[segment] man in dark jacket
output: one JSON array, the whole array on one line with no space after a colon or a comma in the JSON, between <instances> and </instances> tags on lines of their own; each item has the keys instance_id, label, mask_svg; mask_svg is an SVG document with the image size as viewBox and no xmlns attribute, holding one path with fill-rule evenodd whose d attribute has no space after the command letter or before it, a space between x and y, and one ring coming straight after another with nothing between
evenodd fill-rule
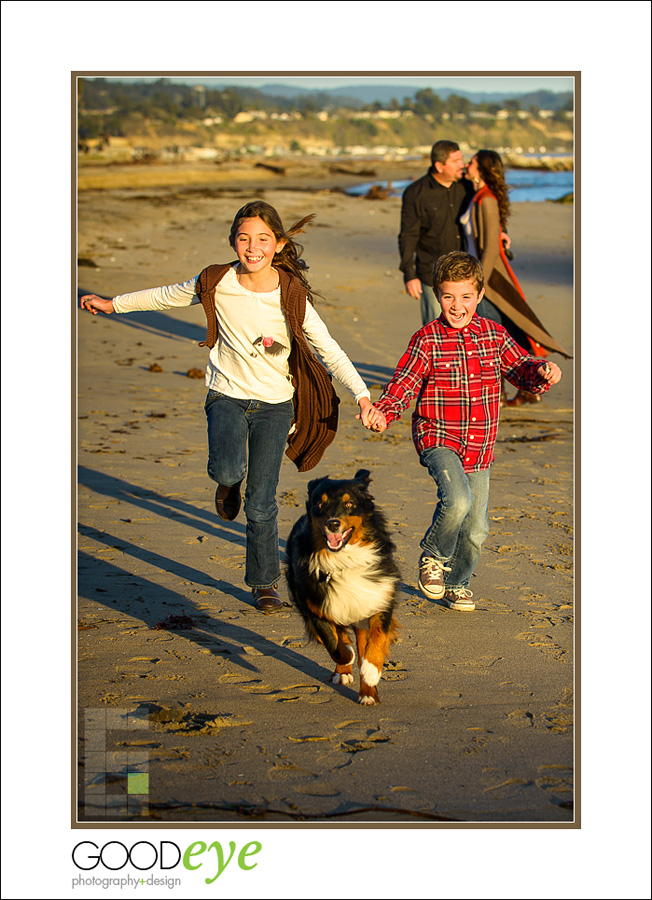
<instances>
[{"instance_id":1,"label":"man in dark jacket","mask_svg":"<svg viewBox=\"0 0 652 900\"><path fill-rule=\"evenodd\" d=\"M459 219L467 204L473 186L462 180L464 168L463 158L458 143L441 139L433 145L431 153L431 166L427 173L413 183L404 191L402 204L401 227L399 236L400 268L404 276L406 293L421 302L422 323L427 324L438 316L439 308L432 286L432 272L437 259L448 252L466 249Z\"/></svg>"}]
</instances>

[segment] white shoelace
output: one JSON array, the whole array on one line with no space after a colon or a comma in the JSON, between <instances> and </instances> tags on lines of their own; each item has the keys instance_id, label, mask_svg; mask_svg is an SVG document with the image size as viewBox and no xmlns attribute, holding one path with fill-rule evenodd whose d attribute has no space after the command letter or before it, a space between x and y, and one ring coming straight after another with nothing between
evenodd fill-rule
<instances>
[{"instance_id":1,"label":"white shoelace","mask_svg":"<svg viewBox=\"0 0 652 900\"><path fill-rule=\"evenodd\" d=\"M455 594L458 598L463 599L469 599L473 597L473 592L465 588L451 588L453 589L448 589L450 593Z\"/></svg>"},{"instance_id":2,"label":"white shoelace","mask_svg":"<svg viewBox=\"0 0 652 900\"><path fill-rule=\"evenodd\" d=\"M421 566L427 576L435 577L444 572L450 572L451 568L446 566L441 562L432 558L427 557L422 560Z\"/></svg>"}]
</instances>

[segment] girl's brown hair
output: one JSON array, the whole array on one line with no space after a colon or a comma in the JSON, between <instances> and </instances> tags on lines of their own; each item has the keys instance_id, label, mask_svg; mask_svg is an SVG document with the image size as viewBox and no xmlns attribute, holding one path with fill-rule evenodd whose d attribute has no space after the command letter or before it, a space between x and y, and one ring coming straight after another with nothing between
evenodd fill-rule
<instances>
[{"instance_id":1,"label":"girl's brown hair","mask_svg":"<svg viewBox=\"0 0 652 900\"><path fill-rule=\"evenodd\" d=\"M502 160L497 152L490 150L480 150L475 156L481 178L496 197L498 202L501 224L504 228L510 213L510 207Z\"/></svg>"},{"instance_id":2,"label":"girl's brown hair","mask_svg":"<svg viewBox=\"0 0 652 900\"><path fill-rule=\"evenodd\" d=\"M278 212L269 204L261 200L255 200L246 204L236 213L230 230L229 239L231 245L235 250L235 240L239 223L244 219L259 217L268 226L273 233L277 241L285 241L284 247L274 255L273 265L289 272L297 277L306 288L309 299L314 303L314 296L321 296L313 291L306 277L307 265L301 257L303 246L294 240L295 236L305 230L305 226L311 223L316 215L310 214L297 221L286 231Z\"/></svg>"}]
</instances>

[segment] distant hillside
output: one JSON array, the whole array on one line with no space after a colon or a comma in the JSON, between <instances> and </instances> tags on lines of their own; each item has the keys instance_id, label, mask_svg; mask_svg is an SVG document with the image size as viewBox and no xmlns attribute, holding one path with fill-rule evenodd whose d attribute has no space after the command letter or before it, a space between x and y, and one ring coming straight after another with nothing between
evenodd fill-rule
<instances>
[{"instance_id":1,"label":"distant hillside","mask_svg":"<svg viewBox=\"0 0 652 900\"><path fill-rule=\"evenodd\" d=\"M79 147L83 153L105 151L120 144L128 154L167 153L171 158L190 149L205 151L204 158L223 158L246 154L349 155L382 154L425 155L434 141L445 137L459 142L465 152L486 146L516 153L568 153L573 147L572 95L541 91L502 101L486 99L494 94L474 94L418 89L399 100L396 86L364 86L328 91L300 90L270 84L266 89L179 84L165 78L136 81L107 78L83 78L79 80ZM381 87L391 98L364 103L364 97L377 96Z\"/></svg>"},{"instance_id":2,"label":"distant hillside","mask_svg":"<svg viewBox=\"0 0 652 900\"><path fill-rule=\"evenodd\" d=\"M445 87L432 89L443 101L454 95L464 97L474 104L503 103L508 100L517 100L523 109L535 106L556 111L566 108L573 102L573 92L563 92L559 93L543 90L527 93L521 93L513 91L489 92L471 92L452 88ZM327 95L342 105L357 106L378 102L388 105L393 99L401 103L408 99L413 99L422 88L408 85L377 85L372 84L321 90L319 93ZM304 97L308 94L318 92L292 86L271 83L257 89L262 93L285 98Z\"/></svg>"}]
</instances>

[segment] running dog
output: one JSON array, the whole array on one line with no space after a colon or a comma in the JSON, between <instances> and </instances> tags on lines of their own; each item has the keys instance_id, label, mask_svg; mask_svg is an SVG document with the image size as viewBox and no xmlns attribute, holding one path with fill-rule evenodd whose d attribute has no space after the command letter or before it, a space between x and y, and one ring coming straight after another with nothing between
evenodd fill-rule
<instances>
[{"instance_id":1,"label":"running dog","mask_svg":"<svg viewBox=\"0 0 652 900\"><path fill-rule=\"evenodd\" d=\"M294 525L287 542L286 573L290 598L304 619L308 635L324 645L337 667L329 679L336 684L350 684L353 680L352 665L356 658L349 629L355 633L360 673L359 703L369 705L380 702L376 687L397 628L393 613L399 590L400 573L394 559L395 547L390 537L384 516L369 493L370 472L361 468L352 480L332 480L327 477L311 481L308 486L307 512Z\"/></svg>"}]
</instances>

